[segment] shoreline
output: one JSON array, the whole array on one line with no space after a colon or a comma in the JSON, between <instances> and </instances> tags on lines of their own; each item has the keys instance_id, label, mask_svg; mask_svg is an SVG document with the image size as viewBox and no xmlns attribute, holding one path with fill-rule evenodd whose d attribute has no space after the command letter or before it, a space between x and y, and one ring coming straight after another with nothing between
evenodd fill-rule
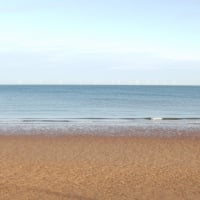
<instances>
[{"instance_id":1,"label":"shoreline","mask_svg":"<svg viewBox=\"0 0 200 200\"><path fill-rule=\"evenodd\" d=\"M53 127L41 127L33 126L25 128L23 127L7 127L4 129L0 126L0 137L3 136L34 136L65 137L69 136L73 137L75 136L104 137L121 137L121 138L125 137L132 138L130 137L141 138L196 138L200 138L200 127L194 128L185 128L179 129L181 128L168 127L170 128L162 127L145 127L123 126L92 126L88 125L87 127L78 126L72 127L64 127L60 128L52 126Z\"/></svg>"}]
</instances>

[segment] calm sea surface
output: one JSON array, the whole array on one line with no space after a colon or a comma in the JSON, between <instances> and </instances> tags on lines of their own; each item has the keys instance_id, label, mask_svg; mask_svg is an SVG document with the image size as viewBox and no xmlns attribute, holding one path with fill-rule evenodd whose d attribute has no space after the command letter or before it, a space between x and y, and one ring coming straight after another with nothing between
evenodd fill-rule
<instances>
[{"instance_id":1,"label":"calm sea surface","mask_svg":"<svg viewBox=\"0 0 200 200\"><path fill-rule=\"evenodd\" d=\"M96 121L113 122L118 123L124 121L131 123L135 122L140 123L152 123L152 121L185 121L199 125L200 113L200 87L194 86L51 86L0 86L0 124L19 123L54 123L81 122L79 121L88 123Z\"/></svg>"}]
</instances>

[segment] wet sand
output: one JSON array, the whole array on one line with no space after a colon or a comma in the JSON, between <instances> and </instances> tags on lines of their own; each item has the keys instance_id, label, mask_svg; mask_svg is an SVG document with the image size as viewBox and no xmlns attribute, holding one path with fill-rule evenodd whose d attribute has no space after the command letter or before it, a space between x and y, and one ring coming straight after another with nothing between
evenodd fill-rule
<instances>
[{"instance_id":1,"label":"wet sand","mask_svg":"<svg viewBox=\"0 0 200 200\"><path fill-rule=\"evenodd\" d=\"M200 199L200 139L187 137L170 138L142 137L114 137L92 136L19 136L0 136L0 199L5 200L22 200L26 199L33 200L37 199L48 200L54 199L87 200L137 200L158 199L167 200Z\"/></svg>"}]
</instances>

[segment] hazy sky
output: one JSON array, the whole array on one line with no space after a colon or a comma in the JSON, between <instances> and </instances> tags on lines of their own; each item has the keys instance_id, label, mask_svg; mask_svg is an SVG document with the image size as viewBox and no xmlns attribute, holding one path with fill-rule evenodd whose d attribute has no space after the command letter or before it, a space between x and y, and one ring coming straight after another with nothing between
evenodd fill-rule
<instances>
[{"instance_id":1,"label":"hazy sky","mask_svg":"<svg viewBox=\"0 0 200 200\"><path fill-rule=\"evenodd\" d=\"M125 84L200 84L200 0L168 0L166 1L156 0L42 0L0 0L0 83L68 83Z\"/></svg>"}]
</instances>

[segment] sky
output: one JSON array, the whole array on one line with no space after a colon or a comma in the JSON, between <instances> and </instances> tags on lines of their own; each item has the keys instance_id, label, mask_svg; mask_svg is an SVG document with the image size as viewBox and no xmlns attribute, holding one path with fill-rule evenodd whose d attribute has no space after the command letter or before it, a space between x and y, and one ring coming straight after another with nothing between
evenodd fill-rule
<instances>
[{"instance_id":1,"label":"sky","mask_svg":"<svg viewBox=\"0 0 200 200\"><path fill-rule=\"evenodd\" d=\"M170 0L166 1L156 0L56 0L0 0L0 84L139 84L200 85L200 0Z\"/></svg>"}]
</instances>

